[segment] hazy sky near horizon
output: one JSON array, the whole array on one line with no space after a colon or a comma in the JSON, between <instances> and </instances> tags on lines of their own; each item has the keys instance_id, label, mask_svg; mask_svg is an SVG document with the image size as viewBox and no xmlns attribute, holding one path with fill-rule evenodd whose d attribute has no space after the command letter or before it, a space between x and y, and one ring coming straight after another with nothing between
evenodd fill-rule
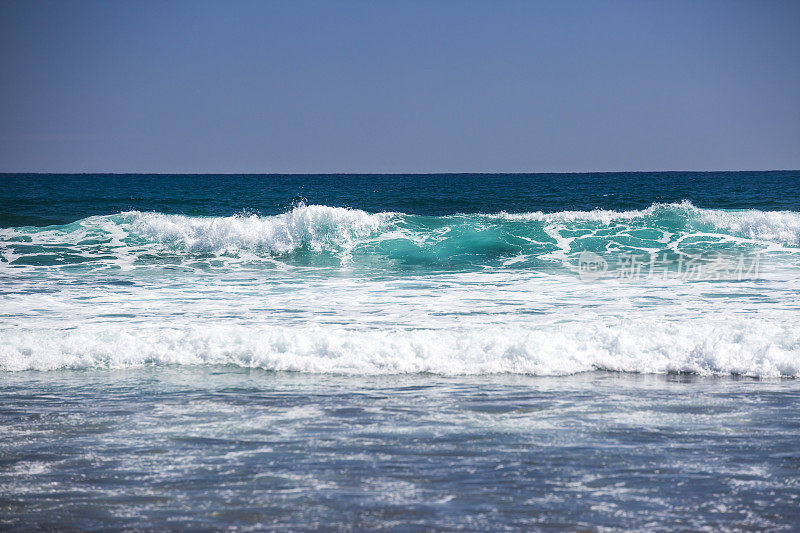
<instances>
[{"instance_id":1,"label":"hazy sky near horizon","mask_svg":"<svg viewBox=\"0 0 800 533\"><path fill-rule=\"evenodd\" d=\"M114 1L31 1L0 1L0 171L77 172L465 172L800 169L800 1L738 1L396 2Z\"/></svg>"}]
</instances>

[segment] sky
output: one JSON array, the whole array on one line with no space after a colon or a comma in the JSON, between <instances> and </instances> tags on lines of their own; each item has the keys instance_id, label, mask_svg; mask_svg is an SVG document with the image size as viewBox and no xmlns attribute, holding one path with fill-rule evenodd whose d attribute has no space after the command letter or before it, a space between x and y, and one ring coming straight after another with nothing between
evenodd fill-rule
<instances>
[{"instance_id":1,"label":"sky","mask_svg":"<svg viewBox=\"0 0 800 533\"><path fill-rule=\"evenodd\" d=\"M750 1L446 1L163 1L0 0L0 172L296 173L541 172L800 169L800 1Z\"/></svg>"}]
</instances>

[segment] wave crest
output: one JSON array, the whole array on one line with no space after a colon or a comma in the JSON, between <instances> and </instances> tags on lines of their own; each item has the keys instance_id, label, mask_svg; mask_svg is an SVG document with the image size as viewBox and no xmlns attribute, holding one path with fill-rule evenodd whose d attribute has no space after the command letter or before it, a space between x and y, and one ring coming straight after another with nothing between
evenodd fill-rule
<instances>
[{"instance_id":1,"label":"wave crest","mask_svg":"<svg viewBox=\"0 0 800 533\"><path fill-rule=\"evenodd\" d=\"M715 229L725 230L750 239L794 246L800 245L800 214L794 212L780 211L769 212L753 210L735 212L703 209L698 211L697 218L700 222L708 224Z\"/></svg>"},{"instance_id":2,"label":"wave crest","mask_svg":"<svg viewBox=\"0 0 800 533\"><path fill-rule=\"evenodd\" d=\"M43 228L10 228L0 230L0 262L16 264L61 265L91 261L107 264L132 265L195 260L197 255L267 259L301 251L312 252L280 260L329 266L352 261L392 268L397 265L429 265L445 268L467 266L491 267L560 264L585 250L601 254L683 252L698 253L772 251L796 251L800 241L800 212L729 211L698 208L687 201L675 204L654 204L643 210L617 211L607 210L453 215L433 217L395 213L369 213L355 209L317 205L301 205L275 216L241 215L221 217L201 217L133 211L107 216L94 216L68 225Z\"/></svg>"},{"instance_id":3,"label":"wave crest","mask_svg":"<svg viewBox=\"0 0 800 533\"><path fill-rule=\"evenodd\" d=\"M360 240L375 234L391 214L371 214L358 210L320 205L306 206L302 205L278 216L262 217L257 215L202 218L154 213L129 212L122 214L130 219L129 231L148 240L163 243L176 244L192 252L236 252L253 249L276 254L286 253L305 246L315 251L328 250L347 250Z\"/></svg>"}]
</instances>

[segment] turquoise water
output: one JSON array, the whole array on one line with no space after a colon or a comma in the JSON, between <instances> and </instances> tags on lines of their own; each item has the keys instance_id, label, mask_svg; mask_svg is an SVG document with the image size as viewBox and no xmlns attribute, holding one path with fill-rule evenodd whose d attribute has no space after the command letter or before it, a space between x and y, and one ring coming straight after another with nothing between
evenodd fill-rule
<instances>
[{"instance_id":1,"label":"turquoise water","mask_svg":"<svg viewBox=\"0 0 800 533\"><path fill-rule=\"evenodd\" d=\"M800 369L800 172L761 173L648 173L557 175L309 176L200 176L2 175L0 202L0 423L7 438L0 448L0 512L5 526L154 528L221 527L527 529L545 526L781 529L797 524L797 380Z\"/></svg>"}]
</instances>

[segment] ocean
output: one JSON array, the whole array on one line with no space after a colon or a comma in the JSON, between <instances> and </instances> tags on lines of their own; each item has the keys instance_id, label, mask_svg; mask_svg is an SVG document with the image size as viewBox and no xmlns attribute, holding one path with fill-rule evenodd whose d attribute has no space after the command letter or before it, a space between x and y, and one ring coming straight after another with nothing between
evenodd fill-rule
<instances>
[{"instance_id":1,"label":"ocean","mask_svg":"<svg viewBox=\"0 0 800 533\"><path fill-rule=\"evenodd\" d=\"M540 529L793 530L800 521L800 171L771 172L393 175L0 175L0 524L4 529L263 530L536 530Z\"/></svg>"}]
</instances>

